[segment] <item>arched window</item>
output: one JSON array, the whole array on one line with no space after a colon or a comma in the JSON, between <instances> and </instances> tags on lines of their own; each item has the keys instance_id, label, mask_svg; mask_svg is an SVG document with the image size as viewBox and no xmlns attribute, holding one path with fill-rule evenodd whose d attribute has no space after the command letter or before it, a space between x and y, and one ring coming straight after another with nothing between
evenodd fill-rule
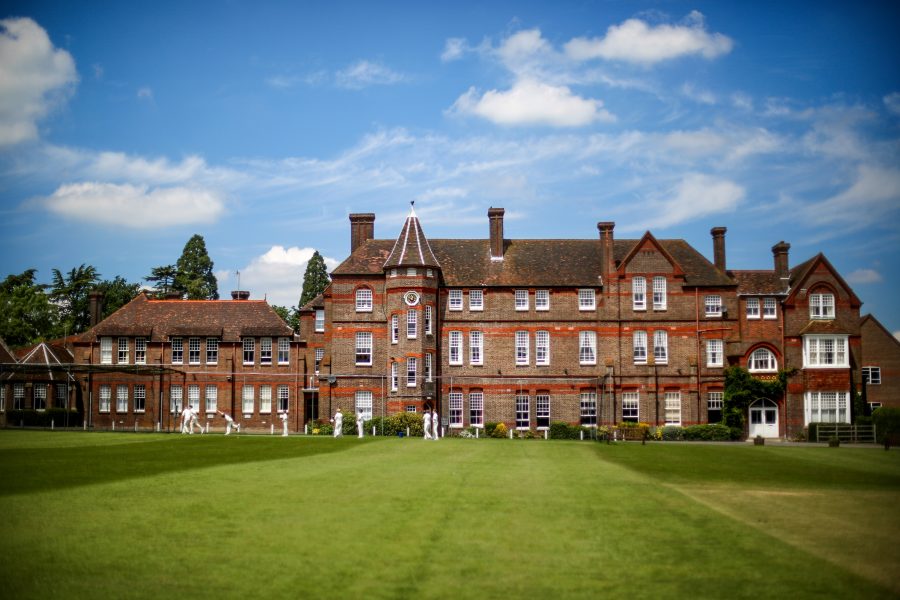
<instances>
[{"instance_id":1,"label":"arched window","mask_svg":"<svg viewBox=\"0 0 900 600\"><path fill-rule=\"evenodd\" d=\"M777 363L775 355L769 350L765 348L757 348L752 354L748 366L748 370L752 372L771 372L777 370Z\"/></svg>"}]
</instances>

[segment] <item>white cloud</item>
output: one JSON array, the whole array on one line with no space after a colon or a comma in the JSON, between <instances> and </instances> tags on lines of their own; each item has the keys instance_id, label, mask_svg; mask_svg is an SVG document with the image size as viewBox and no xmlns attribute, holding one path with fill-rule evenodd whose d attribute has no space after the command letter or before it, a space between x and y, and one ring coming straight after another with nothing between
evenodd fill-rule
<instances>
[{"instance_id":1,"label":"white cloud","mask_svg":"<svg viewBox=\"0 0 900 600\"><path fill-rule=\"evenodd\" d=\"M302 281L308 262L316 250L312 248L286 247L277 244L263 254L254 258L249 264L240 269L240 284L242 289L251 291L251 298L266 298L269 303L289 307L297 305L302 291ZM224 283L237 276L227 270L215 273L219 282ZM330 272L340 264L333 258L323 257L327 268Z\"/></svg>"},{"instance_id":2,"label":"white cloud","mask_svg":"<svg viewBox=\"0 0 900 600\"><path fill-rule=\"evenodd\" d=\"M701 155L706 155L721 152L728 142L724 136L708 129L684 131L671 132L664 137L664 143L666 147L670 148L678 153L682 153L694 156Z\"/></svg>"},{"instance_id":3,"label":"white cloud","mask_svg":"<svg viewBox=\"0 0 900 600\"><path fill-rule=\"evenodd\" d=\"M883 97L883 102L888 110L892 113L896 115L900 115L900 92L894 92Z\"/></svg>"},{"instance_id":4,"label":"white cloud","mask_svg":"<svg viewBox=\"0 0 900 600\"><path fill-rule=\"evenodd\" d=\"M224 204L218 192L198 188L182 187L160 188L151 189L147 186L121 185L106 183L87 182L62 185L50 196L41 201L50 211L67 218L113 226L138 229L151 229L192 224L208 224L216 221L224 211Z\"/></svg>"},{"instance_id":5,"label":"white cloud","mask_svg":"<svg viewBox=\"0 0 900 600\"><path fill-rule=\"evenodd\" d=\"M300 78L295 76L277 75L265 79L265 83L271 87L278 89L287 89L295 86L303 80Z\"/></svg>"},{"instance_id":6,"label":"white cloud","mask_svg":"<svg viewBox=\"0 0 900 600\"><path fill-rule=\"evenodd\" d=\"M683 83L681 91L684 96L696 102L709 105L713 105L716 104L717 100L714 94L707 90L703 90L696 88L694 84L690 83Z\"/></svg>"},{"instance_id":7,"label":"white cloud","mask_svg":"<svg viewBox=\"0 0 900 600\"><path fill-rule=\"evenodd\" d=\"M67 51L54 48L45 30L30 18L0 19L0 148L38 138L37 122L68 97L78 80L74 60Z\"/></svg>"},{"instance_id":8,"label":"white cloud","mask_svg":"<svg viewBox=\"0 0 900 600\"><path fill-rule=\"evenodd\" d=\"M395 71L382 64L365 60L361 60L335 74L335 83L340 87L357 90L374 85L390 85L404 82L409 78L405 75Z\"/></svg>"},{"instance_id":9,"label":"white cloud","mask_svg":"<svg viewBox=\"0 0 900 600\"><path fill-rule=\"evenodd\" d=\"M143 86L137 90L136 96L140 100L144 100L153 101L153 92L151 88L147 86Z\"/></svg>"},{"instance_id":10,"label":"white cloud","mask_svg":"<svg viewBox=\"0 0 900 600\"><path fill-rule=\"evenodd\" d=\"M509 126L546 125L557 127L575 127L588 125L596 121L611 122L615 120L614 116L602 107L603 103L598 100L583 98L574 94L565 86L554 86L532 80L520 80L508 91L490 90L479 97L475 89L471 88L464 94L458 98L449 112L454 113L476 115L497 124Z\"/></svg>"},{"instance_id":11,"label":"white cloud","mask_svg":"<svg viewBox=\"0 0 900 600\"><path fill-rule=\"evenodd\" d=\"M195 155L187 156L179 164L173 164L165 158L148 159L141 157L135 157L116 152L103 152L98 154L86 169L86 174L95 178L105 180L124 180L132 183L139 182L162 184L188 181L197 177L206 170L206 162L200 157Z\"/></svg>"},{"instance_id":12,"label":"white cloud","mask_svg":"<svg viewBox=\"0 0 900 600\"><path fill-rule=\"evenodd\" d=\"M880 222L891 222L890 217L900 209L900 170L863 165L858 168L856 180L844 191L821 202L811 203L807 208L807 220L816 226L826 226L841 225L848 230L855 230ZM835 236L840 232L836 229Z\"/></svg>"},{"instance_id":13,"label":"white cloud","mask_svg":"<svg viewBox=\"0 0 900 600\"><path fill-rule=\"evenodd\" d=\"M850 273L846 278L847 282L854 285L865 284L879 283L883 281L883 278L880 273L873 269L867 269L858 269Z\"/></svg>"},{"instance_id":14,"label":"white cloud","mask_svg":"<svg viewBox=\"0 0 900 600\"><path fill-rule=\"evenodd\" d=\"M732 105L736 108L748 111L753 111L754 105L752 97L742 92L735 92L731 96Z\"/></svg>"},{"instance_id":15,"label":"white cloud","mask_svg":"<svg viewBox=\"0 0 900 600\"><path fill-rule=\"evenodd\" d=\"M467 40L463 38L450 38L446 40L444 49L440 57L442 62L451 62L460 59L469 49Z\"/></svg>"},{"instance_id":16,"label":"white cloud","mask_svg":"<svg viewBox=\"0 0 900 600\"><path fill-rule=\"evenodd\" d=\"M729 180L696 173L692 173L685 176L679 183L657 200L649 200L640 222L625 229L629 230L663 228L717 214L734 212L745 196L745 191L743 187Z\"/></svg>"},{"instance_id":17,"label":"white cloud","mask_svg":"<svg viewBox=\"0 0 900 600\"><path fill-rule=\"evenodd\" d=\"M734 42L728 37L719 33L707 33L702 14L694 10L689 16L688 22L684 25L664 25L652 26L639 19L628 19L620 25L610 25L604 38L574 38L565 45L565 51L572 59L584 61L599 58L610 60L649 65L689 55L700 55L707 59L711 59L731 51Z\"/></svg>"}]
</instances>

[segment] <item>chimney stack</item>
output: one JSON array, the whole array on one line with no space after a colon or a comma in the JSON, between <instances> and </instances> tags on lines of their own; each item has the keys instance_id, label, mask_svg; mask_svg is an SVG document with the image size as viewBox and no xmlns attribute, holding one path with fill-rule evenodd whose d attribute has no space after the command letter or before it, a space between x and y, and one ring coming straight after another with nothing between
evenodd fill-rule
<instances>
[{"instance_id":1,"label":"chimney stack","mask_svg":"<svg viewBox=\"0 0 900 600\"><path fill-rule=\"evenodd\" d=\"M727 228L725 227L713 227L710 231L713 239L714 265L722 272L726 272L725 232L726 234Z\"/></svg>"},{"instance_id":2,"label":"chimney stack","mask_svg":"<svg viewBox=\"0 0 900 600\"><path fill-rule=\"evenodd\" d=\"M499 261L503 260L503 242L504 238L503 225L503 218L506 211L502 208L489 208L488 214L490 226L490 246L491 260L495 261Z\"/></svg>"},{"instance_id":3,"label":"chimney stack","mask_svg":"<svg viewBox=\"0 0 900 600\"><path fill-rule=\"evenodd\" d=\"M790 244L783 241L781 241L772 247L772 249L774 260L774 269L777 276L782 279L786 279L789 278L789 254Z\"/></svg>"},{"instance_id":4,"label":"chimney stack","mask_svg":"<svg viewBox=\"0 0 900 600\"><path fill-rule=\"evenodd\" d=\"M356 213L349 215L351 226L351 253L355 251L360 245L369 240L374 238L374 229L375 213Z\"/></svg>"},{"instance_id":5,"label":"chimney stack","mask_svg":"<svg viewBox=\"0 0 900 600\"><path fill-rule=\"evenodd\" d=\"M615 269L614 246L614 232L615 222L598 222L597 227L600 235L601 247L603 255L602 272L602 283L605 288L609 285L608 281Z\"/></svg>"},{"instance_id":6,"label":"chimney stack","mask_svg":"<svg viewBox=\"0 0 900 600\"><path fill-rule=\"evenodd\" d=\"M104 293L96 290L89 293L89 304L90 326L92 327L98 324L102 319L102 309L104 298Z\"/></svg>"}]
</instances>

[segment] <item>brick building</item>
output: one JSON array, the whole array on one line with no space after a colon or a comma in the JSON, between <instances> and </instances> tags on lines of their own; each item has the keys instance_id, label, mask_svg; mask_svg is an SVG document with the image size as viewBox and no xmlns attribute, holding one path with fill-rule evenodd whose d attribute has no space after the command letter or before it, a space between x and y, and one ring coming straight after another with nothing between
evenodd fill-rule
<instances>
[{"instance_id":1,"label":"brick building","mask_svg":"<svg viewBox=\"0 0 900 600\"><path fill-rule=\"evenodd\" d=\"M868 402L897 405L900 344L872 317L859 318L860 299L821 253L791 268L787 242L773 245L770 270L728 270L724 227L711 228L712 262L682 239L657 239L650 231L637 239L616 239L614 222L599 222L594 238L559 240L505 238L503 208L490 208L485 239L429 239L413 209L395 238L375 239L375 214L351 214L351 254L333 271L330 287L300 310L300 332L293 332L264 301L250 301L246 292L234 292L232 301L155 300L144 294L57 350L70 353L68 406L77 405L91 428L172 429L185 402L197 406L210 422L221 409L251 429L271 429L279 412L288 411L291 431L300 431L312 419L327 419L338 409L374 416L436 407L449 430L501 421L516 429L540 430L557 421L593 426L631 421L662 425L688 425L721 420L725 367L740 364L758 378L774 378L781 369L792 370L785 395L776 401L759 400L748 408L748 436L791 437L812 421L850 422L855 392L866 389ZM25 407L35 406L20 393L35 388L8 369L0 386L4 408L14 396ZM41 384L58 391L61 380Z\"/></svg>"},{"instance_id":2,"label":"brick building","mask_svg":"<svg viewBox=\"0 0 900 600\"><path fill-rule=\"evenodd\" d=\"M748 435L791 436L811 421L850 421L851 400L861 381L860 300L822 254L789 268L789 245L781 241L772 248L772 269L739 271L727 269L724 226L711 229L713 262L683 240L658 239L648 232L638 239L615 239L613 222L598 222L598 235L592 239L523 240L504 237L504 209L489 209L487 239L428 239L414 211L410 212L397 238L374 239L374 214L351 214L351 254L334 271L329 289L301 312L300 339L315 340L321 372L320 414L332 414L336 408L375 415L437 407L448 427L458 428L502 421L513 428L539 430L555 420L590 425L630 421L679 425L714 422L721 418L725 366L742 365L759 378L774 378L780 369L795 369L784 397L777 402L761 400L748 409Z\"/></svg>"}]
</instances>

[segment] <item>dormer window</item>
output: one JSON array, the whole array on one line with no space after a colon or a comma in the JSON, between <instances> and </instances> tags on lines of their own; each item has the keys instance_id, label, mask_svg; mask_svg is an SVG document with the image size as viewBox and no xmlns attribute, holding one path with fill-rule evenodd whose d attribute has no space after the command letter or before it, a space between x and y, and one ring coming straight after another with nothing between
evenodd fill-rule
<instances>
[{"instance_id":1,"label":"dormer window","mask_svg":"<svg viewBox=\"0 0 900 600\"><path fill-rule=\"evenodd\" d=\"M810 319L833 319L835 315L835 308L834 295L829 293L818 293L810 295Z\"/></svg>"}]
</instances>

